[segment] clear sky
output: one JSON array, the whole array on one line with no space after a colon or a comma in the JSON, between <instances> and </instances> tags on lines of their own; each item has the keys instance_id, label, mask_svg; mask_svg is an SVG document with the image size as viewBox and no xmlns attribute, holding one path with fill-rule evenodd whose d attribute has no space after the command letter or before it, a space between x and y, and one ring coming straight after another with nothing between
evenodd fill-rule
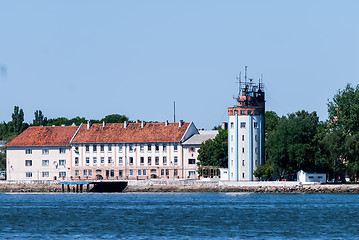
<instances>
[{"instance_id":1,"label":"clear sky","mask_svg":"<svg viewBox=\"0 0 359 240\"><path fill-rule=\"evenodd\" d=\"M359 1L300 0L296 1L244 1L234 0L140 1L136 0L126 1L31 1L1 0L0 5L0 121L9 121L15 105L21 106L25 113L25 121L33 121L35 110L39 109L49 118L63 116L69 118L77 116L98 119L113 113L126 114L131 120L173 121L173 101L176 101L176 120L193 121L197 127L209 129L227 119L227 108L235 104L233 97L237 92L236 76L247 64L249 77L257 79L263 74L266 94L266 109L285 115L299 110L316 111L322 120L327 119L327 103L339 89L343 89L347 83L358 84L359 78Z\"/></svg>"}]
</instances>

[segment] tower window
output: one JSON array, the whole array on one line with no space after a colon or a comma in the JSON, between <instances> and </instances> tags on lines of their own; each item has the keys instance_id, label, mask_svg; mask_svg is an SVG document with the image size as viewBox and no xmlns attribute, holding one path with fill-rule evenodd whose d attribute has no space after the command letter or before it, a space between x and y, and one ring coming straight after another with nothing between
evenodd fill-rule
<instances>
[{"instance_id":1,"label":"tower window","mask_svg":"<svg viewBox=\"0 0 359 240\"><path fill-rule=\"evenodd\" d=\"M255 135L255 140L257 143L258 139L258 135Z\"/></svg>"},{"instance_id":2,"label":"tower window","mask_svg":"<svg viewBox=\"0 0 359 240\"><path fill-rule=\"evenodd\" d=\"M245 166L245 160L242 160L242 166Z\"/></svg>"},{"instance_id":3,"label":"tower window","mask_svg":"<svg viewBox=\"0 0 359 240\"><path fill-rule=\"evenodd\" d=\"M233 141L233 135L231 135L231 141Z\"/></svg>"},{"instance_id":4,"label":"tower window","mask_svg":"<svg viewBox=\"0 0 359 240\"><path fill-rule=\"evenodd\" d=\"M241 128L245 128L246 126L246 122L241 122L240 125Z\"/></svg>"},{"instance_id":5,"label":"tower window","mask_svg":"<svg viewBox=\"0 0 359 240\"><path fill-rule=\"evenodd\" d=\"M244 147L243 149L242 147L242 153L246 152L245 151Z\"/></svg>"},{"instance_id":6,"label":"tower window","mask_svg":"<svg viewBox=\"0 0 359 240\"><path fill-rule=\"evenodd\" d=\"M258 148L256 146L255 151L255 153L258 154Z\"/></svg>"},{"instance_id":7,"label":"tower window","mask_svg":"<svg viewBox=\"0 0 359 240\"><path fill-rule=\"evenodd\" d=\"M242 172L242 178L246 177L245 176L244 172L243 174Z\"/></svg>"},{"instance_id":8,"label":"tower window","mask_svg":"<svg viewBox=\"0 0 359 240\"><path fill-rule=\"evenodd\" d=\"M252 115L252 110L248 110L247 113L248 115Z\"/></svg>"},{"instance_id":9,"label":"tower window","mask_svg":"<svg viewBox=\"0 0 359 240\"><path fill-rule=\"evenodd\" d=\"M233 129L234 127L234 123L232 121L230 124L230 128Z\"/></svg>"},{"instance_id":10,"label":"tower window","mask_svg":"<svg viewBox=\"0 0 359 240\"><path fill-rule=\"evenodd\" d=\"M246 136L242 135L242 141L244 141L245 137Z\"/></svg>"},{"instance_id":11,"label":"tower window","mask_svg":"<svg viewBox=\"0 0 359 240\"><path fill-rule=\"evenodd\" d=\"M240 114L243 115L245 115L245 110L240 110Z\"/></svg>"},{"instance_id":12,"label":"tower window","mask_svg":"<svg viewBox=\"0 0 359 240\"><path fill-rule=\"evenodd\" d=\"M258 122L254 122L254 128L258 128Z\"/></svg>"}]
</instances>

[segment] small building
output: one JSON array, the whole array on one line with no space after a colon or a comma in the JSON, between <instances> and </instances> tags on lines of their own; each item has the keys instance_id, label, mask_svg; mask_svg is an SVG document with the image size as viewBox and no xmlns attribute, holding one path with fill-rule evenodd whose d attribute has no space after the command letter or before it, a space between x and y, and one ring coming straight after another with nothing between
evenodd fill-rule
<instances>
[{"instance_id":1,"label":"small building","mask_svg":"<svg viewBox=\"0 0 359 240\"><path fill-rule=\"evenodd\" d=\"M297 181L306 184L304 183L318 182L322 183L326 183L326 173L313 173L305 172L302 170L301 170L297 172Z\"/></svg>"}]
</instances>

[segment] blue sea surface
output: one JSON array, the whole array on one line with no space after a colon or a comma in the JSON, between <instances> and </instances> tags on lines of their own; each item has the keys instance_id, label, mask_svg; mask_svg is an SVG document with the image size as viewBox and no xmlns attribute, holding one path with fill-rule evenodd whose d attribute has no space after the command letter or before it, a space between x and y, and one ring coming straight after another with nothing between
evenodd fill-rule
<instances>
[{"instance_id":1,"label":"blue sea surface","mask_svg":"<svg viewBox=\"0 0 359 240\"><path fill-rule=\"evenodd\" d=\"M189 193L99 194L0 194L0 239L359 239L359 194L268 194L250 193Z\"/></svg>"}]
</instances>

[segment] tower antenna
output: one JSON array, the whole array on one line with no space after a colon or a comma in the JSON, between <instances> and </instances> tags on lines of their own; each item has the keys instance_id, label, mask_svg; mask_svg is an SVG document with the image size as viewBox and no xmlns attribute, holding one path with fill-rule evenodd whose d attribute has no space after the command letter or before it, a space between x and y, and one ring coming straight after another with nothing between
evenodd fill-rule
<instances>
[{"instance_id":1,"label":"tower antenna","mask_svg":"<svg viewBox=\"0 0 359 240\"><path fill-rule=\"evenodd\" d=\"M245 66L245 83L247 83L247 66Z\"/></svg>"},{"instance_id":2,"label":"tower antenna","mask_svg":"<svg viewBox=\"0 0 359 240\"><path fill-rule=\"evenodd\" d=\"M239 83L238 96L240 95L241 89L241 82L242 84L241 79L241 71L240 74L236 77L238 81L237 83Z\"/></svg>"},{"instance_id":3,"label":"tower antenna","mask_svg":"<svg viewBox=\"0 0 359 240\"><path fill-rule=\"evenodd\" d=\"M175 111L175 100L174 103L174 124L176 122Z\"/></svg>"}]
</instances>

